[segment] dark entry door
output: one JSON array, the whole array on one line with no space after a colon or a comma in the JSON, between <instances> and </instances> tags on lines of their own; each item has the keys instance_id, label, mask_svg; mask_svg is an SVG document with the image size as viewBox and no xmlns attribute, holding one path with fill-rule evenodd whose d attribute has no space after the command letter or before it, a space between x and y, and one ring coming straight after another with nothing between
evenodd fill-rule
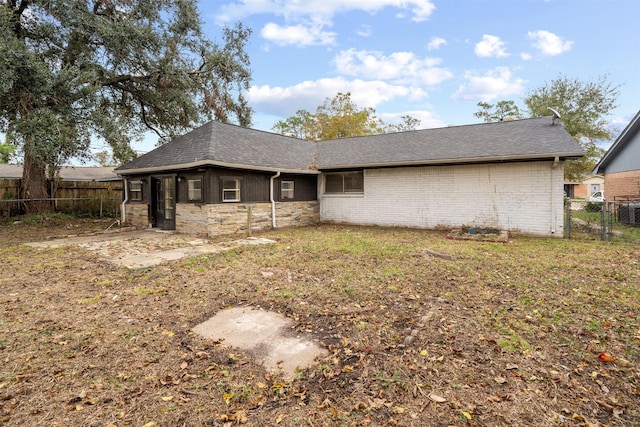
<instances>
[{"instance_id":1,"label":"dark entry door","mask_svg":"<svg viewBox=\"0 0 640 427\"><path fill-rule=\"evenodd\" d=\"M175 176L161 176L153 178L153 185L155 186L154 199L152 202L152 206L154 213L154 219L153 223L155 227L165 230L175 230Z\"/></svg>"}]
</instances>

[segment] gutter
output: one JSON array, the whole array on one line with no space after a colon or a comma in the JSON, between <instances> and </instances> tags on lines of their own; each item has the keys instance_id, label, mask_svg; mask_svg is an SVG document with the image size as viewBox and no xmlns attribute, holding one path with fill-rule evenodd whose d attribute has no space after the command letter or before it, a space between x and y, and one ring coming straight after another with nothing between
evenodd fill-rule
<instances>
[{"instance_id":1,"label":"gutter","mask_svg":"<svg viewBox=\"0 0 640 427\"><path fill-rule=\"evenodd\" d=\"M295 174L308 174L317 175L321 172L311 169L297 169L273 167L254 165L241 164L226 162L204 160L185 163L181 163L164 166L136 167L128 169L116 169L115 171L119 176L135 174L163 173L170 171L208 166L215 166L235 169L261 171L278 173L283 172Z\"/></svg>"},{"instance_id":2,"label":"gutter","mask_svg":"<svg viewBox=\"0 0 640 427\"><path fill-rule=\"evenodd\" d=\"M126 178L123 178L124 195L124 199L121 205L121 221L123 225L126 221L126 210L125 205L128 201L128 183Z\"/></svg>"},{"instance_id":3,"label":"gutter","mask_svg":"<svg viewBox=\"0 0 640 427\"><path fill-rule=\"evenodd\" d=\"M272 211L272 226L274 229L277 227L276 220L276 205L274 197L274 183L275 179L279 177L281 173L279 170L275 175L270 178L270 199Z\"/></svg>"}]
</instances>

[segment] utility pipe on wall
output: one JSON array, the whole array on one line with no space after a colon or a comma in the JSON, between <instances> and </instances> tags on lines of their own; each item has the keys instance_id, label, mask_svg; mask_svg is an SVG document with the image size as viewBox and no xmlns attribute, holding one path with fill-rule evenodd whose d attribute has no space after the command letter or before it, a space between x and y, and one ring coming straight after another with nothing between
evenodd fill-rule
<instances>
[{"instance_id":1,"label":"utility pipe on wall","mask_svg":"<svg viewBox=\"0 0 640 427\"><path fill-rule=\"evenodd\" d=\"M280 171L278 171L275 175L270 178L270 199L272 211L272 226L275 230L276 226L276 206L274 196L274 181L281 175Z\"/></svg>"},{"instance_id":2,"label":"utility pipe on wall","mask_svg":"<svg viewBox=\"0 0 640 427\"><path fill-rule=\"evenodd\" d=\"M124 199L121 206L121 218L122 224L125 224L126 220L126 208L125 206L128 200L128 183L126 178L123 179L124 193Z\"/></svg>"}]
</instances>

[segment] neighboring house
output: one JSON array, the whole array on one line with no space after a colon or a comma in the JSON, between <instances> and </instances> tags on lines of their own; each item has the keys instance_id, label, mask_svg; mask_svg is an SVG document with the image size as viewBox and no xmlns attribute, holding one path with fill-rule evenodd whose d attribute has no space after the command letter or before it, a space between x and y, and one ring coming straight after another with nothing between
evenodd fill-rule
<instances>
[{"instance_id":1,"label":"neighboring house","mask_svg":"<svg viewBox=\"0 0 640 427\"><path fill-rule=\"evenodd\" d=\"M606 200L614 201L640 200L640 110L625 128L599 162L594 169L594 173L603 174L606 185Z\"/></svg>"},{"instance_id":2,"label":"neighboring house","mask_svg":"<svg viewBox=\"0 0 640 427\"><path fill-rule=\"evenodd\" d=\"M94 182L121 181L121 179L114 171L114 167L88 167L62 166L59 172L59 179L63 181ZM8 164L0 164L0 179L22 179L23 168L22 165Z\"/></svg>"},{"instance_id":3,"label":"neighboring house","mask_svg":"<svg viewBox=\"0 0 640 427\"><path fill-rule=\"evenodd\" d=\"M579 182L571 182L565 181L565 192L567 197L579 199L588 199L593 194L600 191L605 191L604 180L604 175L592 175Z\"/></svg>"},{"instance_id":4,"label":"neighboring house","mask_svg":"<svg viewBox=\"0 0 640 427\"><path fill-rule=\"evenodd\" d=\"M564 160L582 157L585 153L564 128L548 117L503 122L432 129L312 142L212 121L116 169L125 180L125 219L135 224L210 236L283 226L310 224L318 221L370 225L430 228L470 225L496 228L532 234L563 236L563 184Z\"/></svg>"}]
</instances>

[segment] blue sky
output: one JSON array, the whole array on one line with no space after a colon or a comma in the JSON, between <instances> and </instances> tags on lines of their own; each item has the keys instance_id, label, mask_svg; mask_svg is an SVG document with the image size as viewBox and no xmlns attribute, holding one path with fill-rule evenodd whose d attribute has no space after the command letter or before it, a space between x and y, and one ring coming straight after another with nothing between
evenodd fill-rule
<instances>
[{"instance_id":1,"label":"blue sky","mask_svg":"<svg viewBox=\"0 0 640 427\"><path fill-rule=\"evenodd\" d=\"M254 31L247 49L250 57L253 80L248 97L254 112L253 128L270 130L275 122L293 115L299 108L311 111L339 92L350 92L353 101L360 107L372 107L383 120L396 123L400 116L408 114L421 120L421 129L480 122L473 115L480 101L514 100L520 107L526 94L561 75L587 81L593 81L606 74L609 82L621 86L619 106L610 117L611 125L621 130L640 108L640 3L636 0L299 0L202 0L199 5L206 31L212 39L220 40L220 26L240 21Z\"/></svg>"}]
</instances>

